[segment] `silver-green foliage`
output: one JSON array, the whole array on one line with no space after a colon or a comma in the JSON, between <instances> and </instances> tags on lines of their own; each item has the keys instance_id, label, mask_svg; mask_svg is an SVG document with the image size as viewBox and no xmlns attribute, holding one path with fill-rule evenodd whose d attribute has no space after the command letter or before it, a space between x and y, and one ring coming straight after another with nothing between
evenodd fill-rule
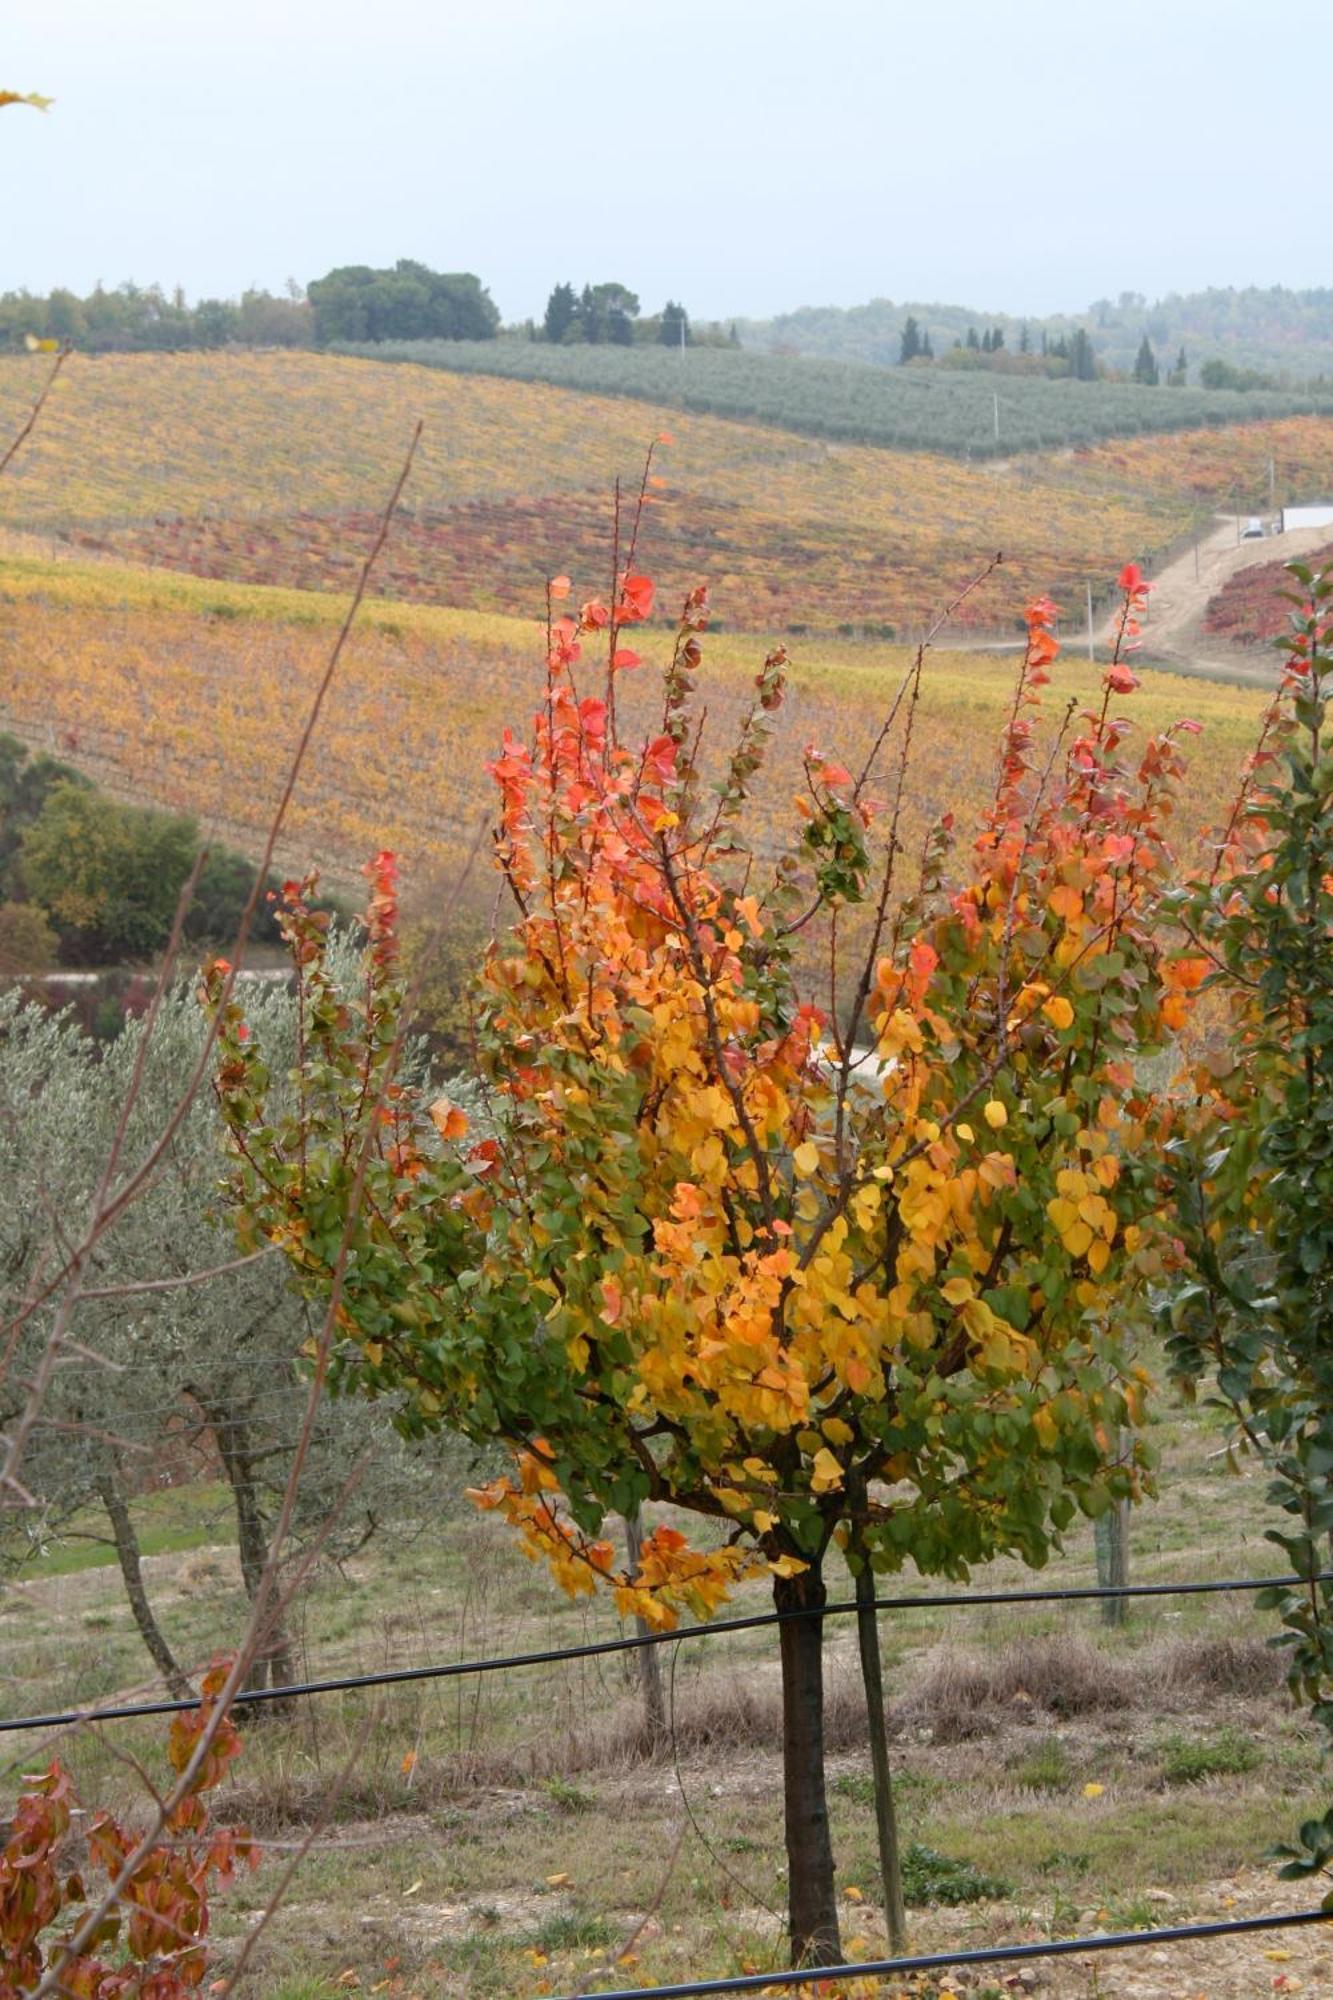
<instances>
[{"instance_id":1,"label":"silver-green foliage","mask_svg":"<svg viewBox=\"0 0 1333 2000\"><path fill-rule=\"evenodd\" d=\"M1133 382L1053 380L915 368L895 368L730 349L555 345L516 339L484 341L393 341L337 344L336 352L551 384L587 392L624 396L689 411L741 418L816 436L980 458L1091 443L1100 439L1333 411L1333 394L1312 390L1242 391L1152 388Z\"/></svg>"},{"instance_id":2,"label":"silver-green foliage","mask_svg":"<svg viewBox=\"0 0 1333 2000\"><path fill-rule=\"evenodd\" d=\"M217 1210L216 1193L223 1170L220 1121L206 1074L147 1185L98 1243L66 1352L25 1456L22 1475L37 1508L7 1511L0 1551L12 1564L96 1499L109 1472L128 1490L142 1489L158 1475L168 1435L194 1436L222 1455L230 1478L238 1451L260 1528L266 1534L291 1461L308 1394L308 1369L301 1357L313 1331L279 1257L270 1255L194 1282L159 1290L120 1290L208 1271L236 1260L235 1237ZM68 1017L53 1017L13 989L0 994L0 1310L8 1322L32 1291L57 1272L83 1224L137 1065L143 1070L122 1156L129 1173L164 1132L202 1055L206 1025L193 990L183 983L167 996L150 1037L136 1021L105 1051L83 1036ZM318 1536L322 1553L342 1556L381 1526L411 1532L458 1492L464 1463L456 1447L410 1448L397 1436L391 1404L340 1403L322 1398L294 1519L297 1546ZM279 1075L296 1060L296 1005L285 984L257 985L246 1003ZM0 1435L12 1417L33 1361L51 1326L49 1307L27 1318L0 1400Z\"/></svg>"}]
</instances>

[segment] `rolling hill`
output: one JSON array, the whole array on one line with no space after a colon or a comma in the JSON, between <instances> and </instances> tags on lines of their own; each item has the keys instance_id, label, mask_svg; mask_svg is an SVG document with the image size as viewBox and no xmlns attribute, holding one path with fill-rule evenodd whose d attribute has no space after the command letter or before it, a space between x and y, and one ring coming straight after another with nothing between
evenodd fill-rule
<instances>
[{"instance_id":1,"label":"rolling hill","mask_svg":"<svg viewBox=\"0 0 1333 2000\"><path fill-rule=\"evenodd\" d=\"M57 537L69 548L221 578L318 590L347 588L418 417L425 425L420 454L380 572L385 594L420 602L525 614L540 608L544 576L564 570L589 591L603 587L610 561L613 483L636 492L647 441L670 429L657 469L668 483L651 493L651 542L663 606L668 610L700 579L711 585L719 619L752 632L918 630L1000 549L1006 558L997 578L964 607L963 625L1011 635L1026 598L1040 590L1081 603L1087 580L1103 595L1123 558L1163 548L1193 524L1201 499L1164 481L1140 497L1118 464L1035 457L970 466L945 457L810 440L790 432L548 386L301 353L73 358L35 434L0 486L0 527ZM15 426L42 379L37 360L0 361L0 436ZM1327 450L1333 474L1333 426L1305 419Z\"/></svg>"},{"instance_id":2,"label":"rolling hill","mask_svg":"<svg viewBox=\"0 0 1333 2000\"><path fill-rule=\"evenodd\" d=\"M978 459L1086 445L1103 439L1333 412L1333 392L1149 387L1131 382L1085 382L945 369L876 367L853 361L702 347L681 351L654 346L562 346L510 338L480 342L430 341L344 345L338 351L379 362L395 361L638 399L696 413L725 416L788 429L800 434Z\"/></svg>"}]
</instances>

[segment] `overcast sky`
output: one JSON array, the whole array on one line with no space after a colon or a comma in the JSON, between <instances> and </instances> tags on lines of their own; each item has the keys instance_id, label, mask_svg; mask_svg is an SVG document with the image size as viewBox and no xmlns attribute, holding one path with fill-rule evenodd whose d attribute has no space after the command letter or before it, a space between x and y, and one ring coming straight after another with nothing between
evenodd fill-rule
<instances>
[{"instance_id":1,"label":"overcast sky","mask_svg":"<svg viewBox=\"0 0 1333 2000\"><path fill-rule=\"evenodd\" d=\"M1098 296L1222 285L1333 283L1327 128L1328 0L151 0L10 0L0 10L0 85L57 99L46 118L19 108L0 112L0 290L159 281L199 296L311 278L340 263L389 263L401 256L481 274L506 319L539 313L555 279L616 279L639 291L647 311L676 296L701 318L888 297L1037 313L1082 308Z\"/></svg>"}]
</instances>

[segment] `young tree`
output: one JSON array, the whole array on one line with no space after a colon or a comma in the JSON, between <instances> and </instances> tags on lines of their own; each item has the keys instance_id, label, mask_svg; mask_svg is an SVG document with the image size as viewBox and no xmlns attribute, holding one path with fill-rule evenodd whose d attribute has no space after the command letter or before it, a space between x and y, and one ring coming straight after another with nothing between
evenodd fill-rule
<instances>
[{"instance_id":1,"label":"young tree","mask_svg":"<svg viewBox=\"0 0 1333 2000\"><path fill-rule=\"evenodd\" d=\"M1282 680L1213 870L1184 894L1180 913L1194 952L1180 973L1221 996L1227 1009L1226 1031L1210 1039L1187 1075L1189 1119L1169 1151L1186 1267L1170 1298L1168 1332L1173 1372L1190 1395L1202 1384L1235 1421L1235 1446L1256 1453L1272 1475L1268 1496L1286 1520L1266 1532L1302 1584L1271 1590L1262 1601L1279 1612L1291 1691L1333 1738L1333 1584L1320 1581L1333 1535L1333 933L1333 764L1328 745L1328 701L1333 679L1333 573L1291 562L1293 616ZM1333 1816L1304 1824L1284 1874L1333 1873Z\"/></svg>"},{"instance_id":2,"label":"young tree","mask_svg":"<svg viewBox=\"0 0 1333 2000\"><path fill-rule=\"evenodd\" d=\"M1161 830L1182 761L1172 734L1129 761L1112 701L1136 685L1119 652L1074 734L1067 715L1039 756L1034 721L1055 648L1049 604L1036 603L991 805L961 852L944 821L908 881L897 836L925 653L919 656L859 777L809 747L796 825L770 876L745 841L751 787L785 691L786 656L770 654L716 792L702 782L694 704L707 594L690 593L665 675L661 731L640 746L621 739L618 678L640 664L625 632L651 615L654 588L630 563L612 600L550 621L545 702L527 742L508 734L492 770L501 796L496 848L514 918L487 958L479 1053L495 1113L495 1135L473 1144L460 1108L394 1082L400 1012L393 857L376 863L364 989L343 990L326 963L322 924L295 889L285 912L310 1028L294 1113L273 1106L264 1052L234 999L221 1005L219 1094L234 1140L234 1189L245 1243L279 1243L313 1297L336 1295L345 1341L333 1364L339 1388L405 1393L409 1427L448 1423L515 1449L515 1471L480 1493L576 1593L609 1583L621 1611L667 1626L684 1610L706 1617L740 1577L768 1572L780 1612L790 1942L794 1958L827 1962L841 1950L824 1782L821 1618L830 1545L876 1575L905 1563L956 1577L1000 1552L1039 1563L1080 1510L1096 1515L1142 1484L1142 1381L1119 1344L1140 1288L1155 1268L1156 1159L1146 1145L1137 1056L1156 1039L1168 996L1154 923L1171 864ZM624 1572L602 1523L647 1501L698 1521L695 1539L663 1522ZM827 1013L801 992L796 954L837 969L838 1007ZM884 838L872 836L874 768L898 730ZM587 645L606 646L601 693L576 692ZM1144 589L1129 568L1123 634L1130 637Z\"/></svg>"}]
</instances>

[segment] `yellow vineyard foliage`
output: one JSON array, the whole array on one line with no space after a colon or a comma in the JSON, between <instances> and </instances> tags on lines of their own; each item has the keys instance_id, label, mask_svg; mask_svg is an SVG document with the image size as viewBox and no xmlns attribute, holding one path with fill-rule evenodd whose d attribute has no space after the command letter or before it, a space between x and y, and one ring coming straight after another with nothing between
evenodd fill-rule
<instances>
[{"instance_id":1,"label":"yellow vineyard foliage","mask_svg":"<svg viewBox=\"0 0 1333 2000\"><path fill-rule=\"evenodd\" d=\"M1040 587L1081 600L1084 577L1109 585L1108 551L1159 549L1188 524L1192 505L1166 492L1135 499L1117 474L1088 476L1066 458L972 465L934 456L831 443L744 423L694 416L549 387L307 354L74 356L0 498L0 526L83 536L134 558L246 581L341 588L355 572L368 521L393 479L418 416L426 433L381 574L397 597L518 611L535 602L547 559L585 550L604 564L614 478L635 479L645 437L664 426L676 437L663 462L668 484L653 494L648 536L661 599L668 604L705 579L726 621L752 631L873 622L914 626L952 598L985 558L1002 548L1006 564L967 615L982 626L1017 629L1025 599ZM34 359L0 359L0 435L29 408L39 379Z\"/></svg>"},{"instance_id":2,"label":"yellow vineyard foliage","mask_svg":"<svg viewBox=\"0 0 1333 2000\"><path fill-rule=\"evenodd\" d=\"M0 725L81 766L114 790L197 815L205 826L251 849L263 832L342 605L332 597L244 588L165 574L26 558L0 562ZM289 821L285 859L300 868L315 860L335 878L350 879L367 852L395 848L410 870L449 868L470 848L490 798L484 763L497 752L505 720L530 709L542 678L544 644L536 621L371 602L349 645ZM1012 692L1012 660L942 651L930 656L914 751L914 782L902 836L911 848L939 814L986 798L993 784L996 746ZM870 647L824 638L794 647L789 724L780 734L758 803L776 829L803 783L801 745L838 740L854 760L864 756L906 662L902 647ZM1187 706L1204 726L1181 807L1180 845L1224 816L1263 704L1260 693L1145 673L1134 721L1146 736ZM761 653L755 639L723 633L709 639L706 698L719 741L748 702ZM647 669L620 676L628 716L647 724L656 690ZM1056 692L1091 694L1099 670L1065 657L1053 673ZM670 641L645 633L641 645L648 665Z\"/></svg>"},{"instance_id":3,"label":"yellow vineyard foliage","mask_svg":"<svg viewBox=\"0 0 1333 2000\"><path fill-rule=\"evenodd\" d=\"M1170 494L1234 506L1239 511L1266 508L1270 492L1270 460L1276 489L1290 500L1325 497L1333 488L1333 422L1326 417L1302 416L1278 421L1113 441L1078 452L1075 459L1085 475L1098 479L1120 479L1139 492Z\"/></svg>"}]
</instances>

